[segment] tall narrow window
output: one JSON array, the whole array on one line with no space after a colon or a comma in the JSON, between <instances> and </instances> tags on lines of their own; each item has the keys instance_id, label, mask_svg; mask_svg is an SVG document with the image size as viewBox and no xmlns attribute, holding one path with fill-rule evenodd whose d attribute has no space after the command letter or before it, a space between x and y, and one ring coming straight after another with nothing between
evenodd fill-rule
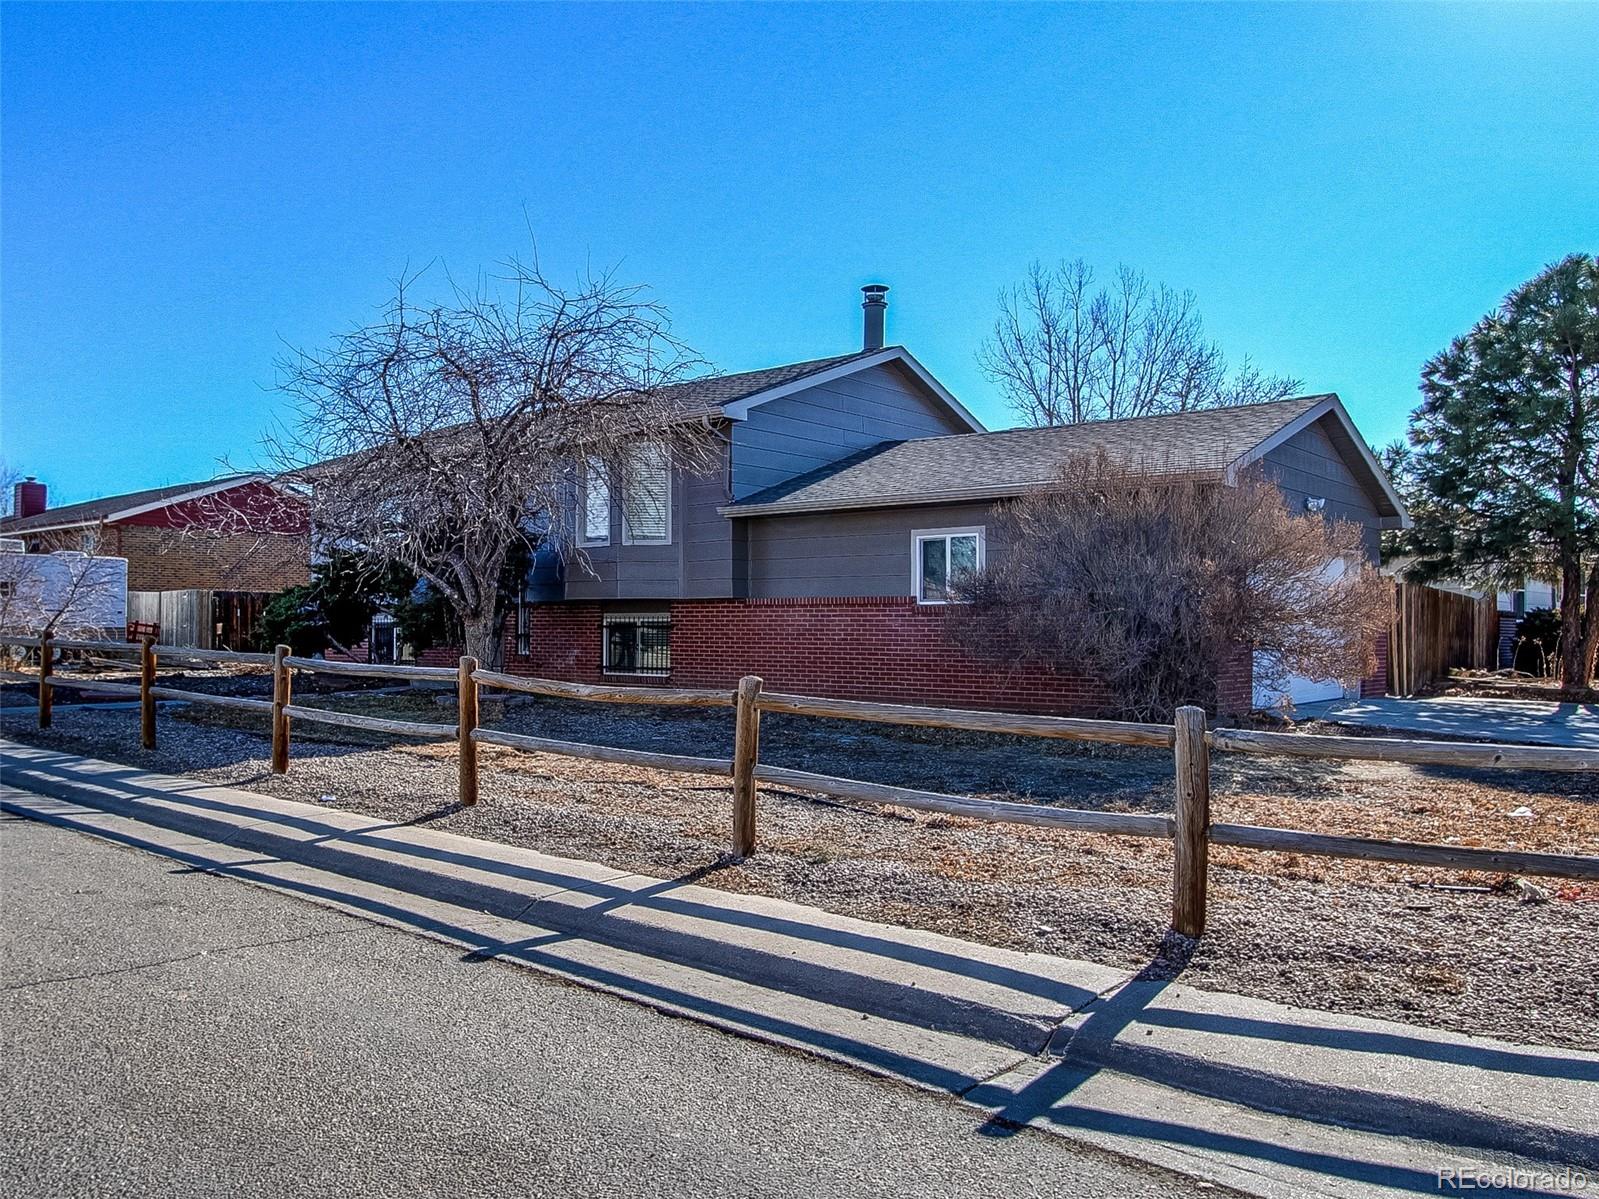
<instances>
[{"instance_id":1,"label":"tall narrow window","mask_svg":"<svg viewBox=\"0 0 1599 1199\"><path fill-rule=\"evenodd\" d=\"M610 489L603 463L591 457L585 465L582 493L581 534L580 542L585 545L604 545L610 542Z\"/></svg>"},{"instance_id":2,"label":"tall narrow window","mask_svg":"<svg viewBox=\"0 0 1599 1199\"><path fill-rule=\"evenodd\" d=\"M959 601L959 588L973 574L982 568L984 560L984 529L979 527L915 531L912 536L912 559L913 589L918 601L925 604L940 604Z\"/></svg>"},{"instance_id":3,"label":"tall narrow window","mask_svg":"<svg viewBox=\"0 0 1599 1199\"><path fill-rule=\"evenodd\" d=\"M670 544L671 482L668 456L659 445L639 448L630 458L623 496L623 544Z\"/></svg>"}]
</instances>

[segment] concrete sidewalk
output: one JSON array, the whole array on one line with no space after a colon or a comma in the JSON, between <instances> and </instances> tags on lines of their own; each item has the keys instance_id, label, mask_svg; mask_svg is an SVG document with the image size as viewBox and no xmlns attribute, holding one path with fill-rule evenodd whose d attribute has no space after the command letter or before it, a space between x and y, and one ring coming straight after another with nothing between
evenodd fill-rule
<instances>
[{"instance_id":1,"label":"concrete sidewalk","mask_svg":"<svg viewBox=\"0 0 1599 1199\"><path fill-rule=\"evenodd\" d=\"M2 742L4 809L162 853L202 870L249 881L462 946L474 957L514 961L732 1031L787 1045L960 1097L984 1111L984 1131L1002 1137L1022 1125L1041 1127L1265 1195L1437 1194L1439 1169L1545 1163L1599 1169L1599 1055L1513 1045L1208 992L1090 963L1008 951L835 915L799 905L699 887L690 879L662 880L449 834L30 747Z\"/></svg>"},{"instance_id":2,"label":"concrete sidewalk","mask_svg":"<svg viewBox=\"0 0 1599 1199\"><path fill-rule=\"evenodd\" d=\"M1411 699L1381 698L1330 701L1298 706L1295 717L1368 727L1387 728L1420 734L1517 744L1545 745L1566 748L1599 748L1599 708L1585 704L1462 696L1443 696Z\"/></svg>"}]
</instances>

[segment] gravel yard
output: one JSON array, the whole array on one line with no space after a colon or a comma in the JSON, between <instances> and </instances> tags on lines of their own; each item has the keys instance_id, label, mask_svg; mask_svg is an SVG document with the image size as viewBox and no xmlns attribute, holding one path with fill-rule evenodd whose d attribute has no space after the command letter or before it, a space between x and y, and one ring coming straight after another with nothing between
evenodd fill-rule
<instances>
[{"instance_id":1,"label":"gravel yard","mask_svg":"<svg viewBox=\"0 0 1599 1199\"><path fill-rule=\"evenodd\" d=\"M433 826L708 886L779 896L860 917L919 927L995 944L1135 967L1178 969L1192 985L1521 1041L1599 1049L1599 886L1538 879L1554 893L1549 903L1530 903L1484 888L1495 879L1469 873L1213 848L1211 930L1190 956L1163 940L1169 917L1170 848L1162 842L979 823L894 809L867 810L763 787L759 809L761 850L744 864L726 861L730 802L726 781L483 746L483 800L474 810L455 810L454 745L415 744L298 724L290 774L269 775L264 720L218 709L164 711L160 749L140 749L134 712L59 710L54 729L41 734L29 708L9 712L3 731L20 740L400 820L436 814ZM1599 853L1599 780L1569 776L1216 755L1214 815L1221 820L1355 834L1568 852ZM762 761L844 776L993 798L1153 812L1171 808L1171 760L1164 752L766 715L762 728ZM507 729L563 739L714 756L731 753L731 712L566 703L518 697L491 721ZM452 722L454 712L430 694L321 697L315 703L407 719ZM252 693L264 679L201 682L198 675L162 679L171 686Z\"/></svg>"}]
</instances>

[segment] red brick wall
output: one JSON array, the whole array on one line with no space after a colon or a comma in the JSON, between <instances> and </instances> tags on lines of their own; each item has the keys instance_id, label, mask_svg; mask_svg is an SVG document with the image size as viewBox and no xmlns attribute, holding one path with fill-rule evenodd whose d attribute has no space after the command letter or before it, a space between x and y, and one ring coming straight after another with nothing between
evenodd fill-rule
<instances>
[{"instance_id":1,"label":"red brick wall","mask_svg":"<svg viewBox=\"0 0 1599 1199\"><path fill-rule=\"evenodd\" d=\"M1377 636L1375 643L1376 666L1372 673L1361 681L1360 690L1360 697L1381 697L1388 692L1388 675L1389 641L1387 634Z\"/></svg>"},{"instance_id":2,"label":"red brick wall","mask_svg":"<svg viewBox=\"0 0 1599 1199\"><path fill-rule=\"evenodd\" d=\"M1248 714L1253 705L1253 652L1241 648L1224 666L1217 682L1217 712L1222 715Z\"/></svg>"},{"instance_id":3,"label":"red brick wall","mask_svg":"<svg viewBox=\"0 0 1599 1199\"><path fill-rule=\"evenodd\" d=\"M530 606L530 655L515 655L514 617L505 627L505 669L512 673L574 681L731 688L742 674L761 675L768 690L887 702L1092 716L1102 711L1103 691L1092 679L1031 665L992 666L971 657L945 640L942 608L918 605L909 597L681 601L657 606L672 611L672 672L670 677L605 675L601 668L602 605L591 603L543 604ZM1244 653L1221 687L1224 711L1248 710L1251 682L1248 655ZM436 647L419 656L424 664L453 665L459 654L453 647Z\"/></svg>"}]
</instances>

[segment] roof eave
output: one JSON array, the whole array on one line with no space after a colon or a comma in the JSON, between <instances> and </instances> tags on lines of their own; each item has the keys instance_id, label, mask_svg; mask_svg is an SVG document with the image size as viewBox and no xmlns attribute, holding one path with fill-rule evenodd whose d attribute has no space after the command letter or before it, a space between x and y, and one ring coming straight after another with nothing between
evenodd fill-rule
<instances>
[{"instance_id":1,"label":"roof eave","mask_svg":"<svg viewBox=\"0 0 1599 1199\"><path fill-rule=\"evenodd\" d=\"M844 500L824 500L793 502L779 501L757 505L739 504L724 505L717 509L719 514L730 518L781 515L896 507L916 507L942 504L1013 498L1037 487L1047 485L1051 480L1039 481L1003 487L966 488L946 491L861 497Z\"/></svg>"},{"instance_id":2,"label":"roof eave","mask_svg":"<svg viewBox=\"0 0 1599 1199\"><path fill-rule=\"evenodd\" d=\"M745 421L751 409L770 402L873 367L896 362L904 366L926 388L973 432L986 432L986 427L902 346L891 346L870 355L864 355L718 406L720 415L730 420Z\"/></svg>"},{"instance_id":3,"label":"roof eave","mask_svg":"<svg viewBox=\"0 0 1599 1199\"><path fill-rule=\"evenodd\" d=\"M1226 477L1229 483L1235 480L1239 471L1264 458L1268 453L1329 414L1336 419L1355 448L1363 466L1393 511L1379 514L1386 519L1395 519L1401 523L1394 527L1410 528L1413 522L1406 506L1380 463L1372 452L1336 393L1329 393L1322 400L1279 428L1228 467Z\"/></svg>"}]
</instances>

